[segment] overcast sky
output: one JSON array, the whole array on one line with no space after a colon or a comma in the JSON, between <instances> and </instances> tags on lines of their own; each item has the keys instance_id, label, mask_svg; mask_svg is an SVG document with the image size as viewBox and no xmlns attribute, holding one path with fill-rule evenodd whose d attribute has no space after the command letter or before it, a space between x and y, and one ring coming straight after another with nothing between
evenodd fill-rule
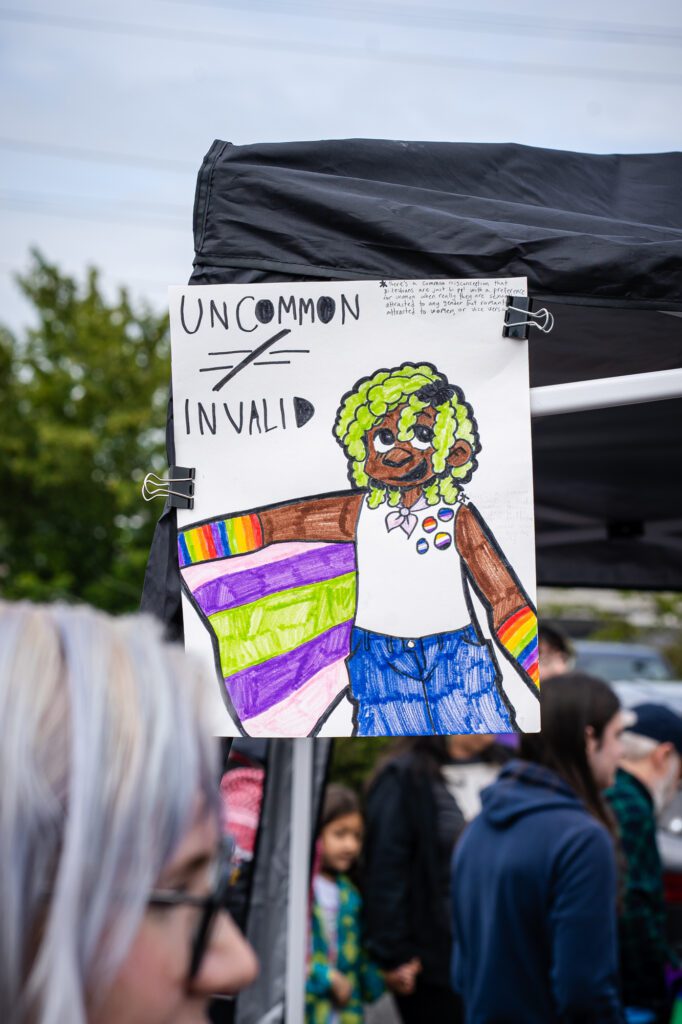
<instances>
[{"instance_id":1,"label":"overcast sky","mask_svg":"<svg viewBox=\"0 0 682 1024\"><path fill-rule=\"evenodd\" d=\"M3 245L0 254L0 320L16 329L30 318L11 276L27 265L29 247L38 246L48 258L81 277L88 263L101 267L108 289L122 282L160 308L166 304L166 286L187 281L193 256L191 225L195 173L215 137L236 143L350 137L517 143L599 153L679 150L682 100L682 4L675 0L575 0L568 6L545 0L459 0L337 0L119 0L118 4L69 0L0 0L0 81L3 95L0 134L0 209Z\"/></svg>"}]
</instances>

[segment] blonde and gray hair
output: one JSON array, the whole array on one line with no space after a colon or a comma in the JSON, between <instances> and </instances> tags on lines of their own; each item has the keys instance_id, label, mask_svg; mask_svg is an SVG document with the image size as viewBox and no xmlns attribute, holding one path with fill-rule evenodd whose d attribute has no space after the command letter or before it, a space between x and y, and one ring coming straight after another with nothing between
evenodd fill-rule
<instances>
[{"instance_id":1,"label":"blonde and gray hair","mask_svg":"<svg viewBox=\"0 0 682 1024\"><path fill-rule=\"evenodd\" d=\"M658 741L646 736L627 730L621 734L622 754L622 759L633 762L641 761L649 757L651 753L656 750L659 745Z\"/></svg>"},{"instance_id":2,"label":"blonde and gray hair","mask_svg":"<svg viewBox=\"0 0 682 1024\"><path fill-rule=\"evenodd\" d=\"M0 604L0 978L0 1018L7 1024L86 1024L89 1000L110 981L132 943L154 883L192 821L200 801L215 810L217 797L217 754L204 707L205 678L183 652L163 642L156 622L140 617L114 618L84 607Z\"/></svg>"}]
</instances>

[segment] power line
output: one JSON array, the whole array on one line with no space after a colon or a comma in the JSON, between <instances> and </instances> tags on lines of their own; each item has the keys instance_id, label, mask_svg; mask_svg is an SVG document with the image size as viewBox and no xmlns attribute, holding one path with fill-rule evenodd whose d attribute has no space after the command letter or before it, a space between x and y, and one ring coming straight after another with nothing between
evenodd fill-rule
<instances>
[{"instance_id":1,"label":"power line","mask_svg":"<svg viewBox=\"0 0 682 1024\"><path fill-rule=\"evenodd\" d=\"M606 42L679 46L682 42L682 30L673 26L645 25L628 27L608 22L594 22L590 20L504 12L485 12L462 9L450 9L428 5L416 6L370 2L355 2L335 3L331 9L313 0L233 0L165 0L183 6L208 6L225 10L239 10L262 13L287 14L339 20L354 20L387 24L401 24L416 27L459 30L508 35L568 37Z\"/></svg>"},{"instance_id":2,"label":"power line","mask_svg":"<svg viewBox=\"0 0 682 1024\"><path fill-rule=\"evenodd\" d=\"M0 137L0 148L23 152L31 152L39 154L56 156L61 158L147 168L159 170L166 170L182 173L197 171L198 167L194 162L170 159L123 154L100 150L58 145L4 137Z\"/></svg>"},{"instance_id":3,"label":"power line","mask_svg":"<svg viewBox=\"0 0 682 1024\"><path fill-rule=\"evenodd\" d=\"M108 270L98 267L100 278L106 287L126 287L133 285L155 288L167 288L169 284L169 279L141 277L137 275L123 278L117 271ZM30 272L30 267L20 266L10 261L0 260L0 271L12 276L24 276ZM187 283L182 280L182 284Z\"/></svg>"},{"instance_id":4,"label":"power line","mask_svg":"<svg viewBox=\"0 0 682 1024\"><path fill-rule=\"evenodd\" d=\"M91 203L89 204L111 203L111 199L94 196L74 196L58 193L34 193L21 190L0 190L0 195L18 202L26 200L31 202L43 200L48 203L76 204ZM176 204L158 202L151 200L122 199L115 202L115 207L122 209L149 211L172 217L185 217L187 213L187 207Z\"/></svg>"},{"instance_id":5,"label":"power line","mask_svg":"<svg viewBox=\"0 0 682 1024\"><path fill-rule=\"evenodd\" d=\"M76 205L79 201L63 196L54 196L26 192L5 190L0 192L0 206L13 211L32 212L60 217L65 219L120 224L130 224L164 228L179 231L191 232L191 223L188 212L179 207L162 204L139 202L120 203L119 208L99 209L84 209ZM166 216L155 217L146 215L147 210L163 214L165 212Z\"/></svg>"},{"instance_id":6,"label":"power line","mask_svg":"<svg viewBox=\"0 0 682 1024\"><path fill-rule=\"evenodd\" d=\"M406 51L370 51L366 48L332 44L326 39L323 45L281 40L192 29L178 29L161 26L151 26L37 12L28 12L11 9L0 9L0 19L32 25L47 25L57 28L98 32L109 35L172 40L186 44L191 42L237 48L250 48L272 52L303 54L323 59L336 58L420 66L458 70L467 68L499 73L592 79L658 84L679 85L682 81L682 74L670 72L635 72L631 69L616 69L547 63L542 64L508 59L503 60L429 55Z\"/></svg>"}]
</instances>

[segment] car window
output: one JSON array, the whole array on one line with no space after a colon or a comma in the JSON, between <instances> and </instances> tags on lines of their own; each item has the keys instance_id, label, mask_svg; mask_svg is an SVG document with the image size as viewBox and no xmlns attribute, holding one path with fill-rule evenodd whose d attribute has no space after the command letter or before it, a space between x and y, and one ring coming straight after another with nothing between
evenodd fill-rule
<instances>
[{"instance_id":1,"label":"car window","mask_svg":"<svg viewBox=\"0 0 682 1024\"><path fill-rule=\"evenodd\" d=\"M671 678L668 667L663 660L654 655L600 652L588 652L582 651L577 654L576 667L582 671L601 677L611 682L615 681L638 680L664 681Z\"/></svg>"}]
</instances>

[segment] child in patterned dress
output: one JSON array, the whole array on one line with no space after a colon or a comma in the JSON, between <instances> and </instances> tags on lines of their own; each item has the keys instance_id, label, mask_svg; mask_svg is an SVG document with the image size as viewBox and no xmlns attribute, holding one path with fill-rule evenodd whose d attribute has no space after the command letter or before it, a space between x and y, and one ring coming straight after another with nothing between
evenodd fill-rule
<instances>
[{"instance_id":1,"label":"child in patterned dress","mask_svg":"<svg viewBox=\"0 0 682 1024\"><path fill-rule=\"evenodd\" d=\"M318 842L318 865L313 877L309 964L306 988L306 1024L361 1024L364 1019L363 1003L374 1001L383 993L384 985L380 970L368 960L362 945L361 914L362 903L360 893L348 876L361 852L364 825L357 796L351 789L332 783L326 790Z\"/></svg>"}]
</instances>

